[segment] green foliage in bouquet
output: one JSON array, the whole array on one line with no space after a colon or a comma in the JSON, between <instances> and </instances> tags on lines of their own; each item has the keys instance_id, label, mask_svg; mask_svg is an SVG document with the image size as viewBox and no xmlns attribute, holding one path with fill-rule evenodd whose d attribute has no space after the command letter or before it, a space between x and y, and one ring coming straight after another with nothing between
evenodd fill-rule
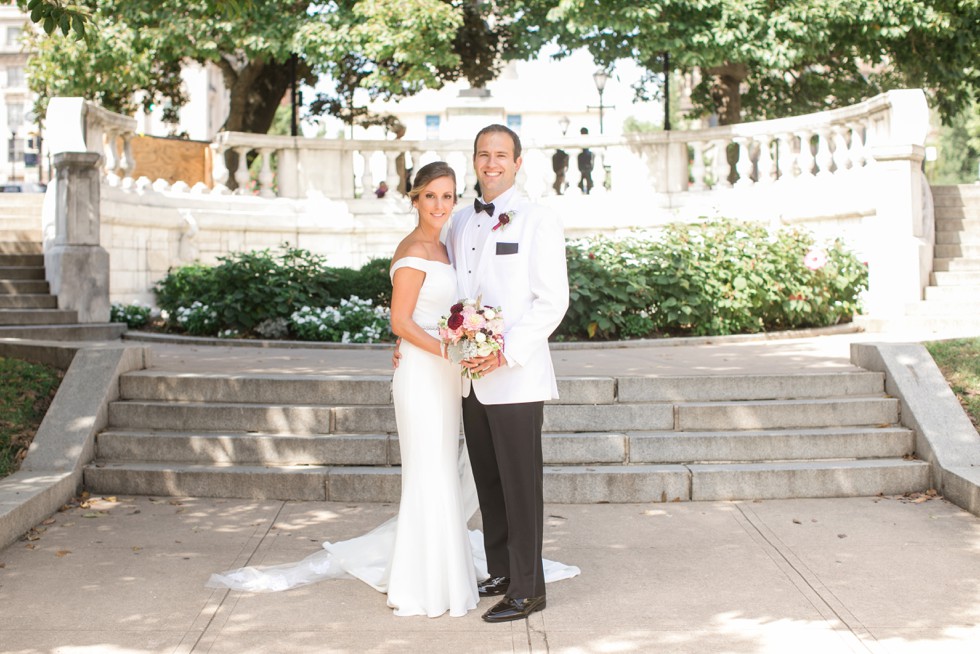
<instances>
[{"instance_id":1,"label":"green foliage in bouquet","mask_svg":"<svg viewBox=\"0 0 980 654\"><path fill-rule=\"evenodd\" d=\"M838 240L820 247L810 233L793 228L772 233L758 223L719 219L692 224L672 223L656 234L638 232L624 238L594 237L569 243L567 248L571 306L555 336L564 339L606 339L686 335L720 335L830 325L849 320L860 310L860 293L868 287L867 267Z\"/></svg>"}]
</instances>

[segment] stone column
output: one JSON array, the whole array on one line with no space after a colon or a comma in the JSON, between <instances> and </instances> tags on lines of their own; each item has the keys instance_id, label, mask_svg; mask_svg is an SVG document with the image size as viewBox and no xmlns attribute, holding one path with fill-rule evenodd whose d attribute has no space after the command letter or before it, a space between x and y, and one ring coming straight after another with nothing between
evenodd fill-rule
<instances>
[{"instance_id":1,"label":"stone column","mask_svg":"<svg viewBox=\"0 0 980 654\"><path fill-rule=\"evenodd\" d=\"M54 155L55 179L55 238L53 244L45 253L46 276L52 294L57 295L59 309L77 311L79 323L104 323L109 321L109 254L100 244L100 173L101 155L87 152L62 152Z\"/></svg>"},{"instance_id":2,"label":"stone column","mask_svg":"<svg viewBox=\"0 0 980 654\"><path fill-rule=\"evenodd\" d=\"M869 254L869 288L865 311L873 318L903 317L909 304L920 301L931 271L933 251L930 229L924 209L922 164L925 149L916 143L896 146L881 146L871 149L875 162L871 189L876 198L876 214L872 221L873 248Z\"/></svg>"}]
</instances>

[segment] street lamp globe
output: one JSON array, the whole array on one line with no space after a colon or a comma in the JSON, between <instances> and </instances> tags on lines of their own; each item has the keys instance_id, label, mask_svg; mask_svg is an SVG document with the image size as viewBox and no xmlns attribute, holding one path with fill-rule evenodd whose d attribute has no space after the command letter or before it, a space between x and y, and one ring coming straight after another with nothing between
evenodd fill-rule
<instances>
[{"instance_id":1,"label":"street lamp globe","mask_svg":"<svg viewBox=\"0 0 980 654\"><path fill-rule=\"evenodd\" d=\"M607 82L609 78L609 74L603 69L598 69L593 75L594 82L596 87L600 94L602 93Z\"/></svg>"},{"instance_id":2,"label":"street lamp globe","mask_svg":"<svg viewBox=\"0 0 980 654\"><path fill-rule=\"evenodd\" d=\"M568 128L570 124L570 119L566 116L562 116L558 121L562 134L562 136L565 136Z\"/></svg>"}]
</instances>

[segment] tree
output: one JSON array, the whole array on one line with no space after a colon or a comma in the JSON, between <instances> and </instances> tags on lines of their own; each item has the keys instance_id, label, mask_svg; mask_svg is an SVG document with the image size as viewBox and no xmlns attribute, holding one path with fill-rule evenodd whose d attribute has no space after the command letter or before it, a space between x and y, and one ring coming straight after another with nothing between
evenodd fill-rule
<instances>
[{"instance_id":1,"label":"tree","mask_svg":"<svg viewBox=\"0 0 980 654\"><path fill-rule=\"evenodd\" d=\"M179 70L187 60L218 65L230 94L230 112L222 129L266 133L292 79L291 59L296 55L295 68L299 80L312 83L323 74L337 78L351 56L358 58L359 84L375 94L388 98L410 94L426 86L437 86L459 69L459 57L453 49L457 31L462 22L462 9L440 0L403 0L397 3L368 0L322 3L262 0L86 0L79 5L89 16L84 40L37 37L35 45L37 53L28 64L32 87L39 95L39 113L43 111L48 98L58 95L78 95L96 99L111 110L130 113L140 101L146 107L156 103L175 111L185 100L180 87Z\"/></svg>"},{"instance_id":2,"label":"tree","mask_svg":"<svg viewBox=\"0 0 980 654\"><path fill-rule=\"evenodd\" d=\"M980 44L980 4L975 0L653 0L638 3L634 0L526 0L519 22L526 29L533 28L555 38L567 51L585 45L600 65L609 66L619 58L631 58L646 67L647 74L637 91L642 98L660 83L664 53L669 53L672 70L701 76L691 95L698 113L716 113L723 125L749 118L783 116L850 104L890 88L908 86L925 88L946 121L980 93Z\"/></svg>"}]
</instances>

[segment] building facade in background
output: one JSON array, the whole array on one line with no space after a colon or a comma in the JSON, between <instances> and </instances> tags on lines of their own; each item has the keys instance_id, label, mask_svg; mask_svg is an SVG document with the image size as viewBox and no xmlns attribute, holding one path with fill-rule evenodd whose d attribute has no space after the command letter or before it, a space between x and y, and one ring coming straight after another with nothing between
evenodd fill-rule
<instances>
[{"instance_id":1,"label":"building facade in background","mask_svg":"<svg viewBox=\"0 0 980 654\"><path fill-rule=\"evenodd\" d=\"M0 136L5 145L0 160L0 180L4 180L9 185L15 182L44 183L48 178L48 170L44 163L42 150L43 142L33 111L33 96L28 87L25 75L26 63L30 55L25 49L22 37L29 24L27 16L14 5L0 5L0 88L3 96L0 105Z\"/></svg>"}]
</instances>

